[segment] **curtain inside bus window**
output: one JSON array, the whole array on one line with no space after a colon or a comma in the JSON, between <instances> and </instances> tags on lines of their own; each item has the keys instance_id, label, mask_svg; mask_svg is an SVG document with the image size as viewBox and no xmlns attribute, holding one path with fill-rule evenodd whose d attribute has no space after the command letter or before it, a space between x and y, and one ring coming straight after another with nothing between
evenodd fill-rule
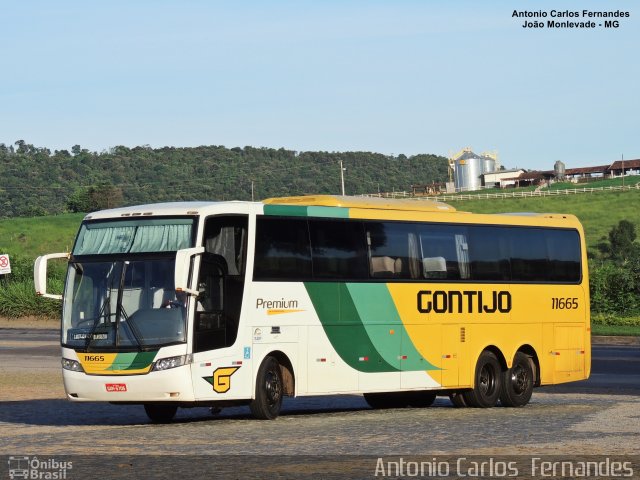
<instances>
[{"instance_id":1,"label":"curtain inside bus window","mask_svg":"<svg viewBox=\"0 0 640 480\"><path fill-rule=\"evenodd\" d=\"M467 279L470 277L469 270L469 264L468 245L467 240L465 235L461 234L456 234L455 239L456 249L459 267L460 275L460 279Z\"/></svg>"},{"instance_id":2,"label":"curtain inside bus window","mask_svg":"<svg viewBox=\"0 0 640 480\"><path fill-rule=\"evenodd\" d=\"M206 251L220 255L226 260L228 268L228 275L239 275L243 270L242 264L244 248L246 241L246 229L242 229L234 226L222 226L216 236L206 238Z\"/></svg>"},{"instance_id":3,"label":"curtain inside bus window","mask_svg":"<svg viewBox=\"0 0 640 480\"><path fill-rule=\"evenodd\" d=\"M130 253L147 252L151 252L174 251L189 247L191 238L191 225L151 225L149 226L142 226L138 227L130 249Z\"/></svg>"},{"instance_id":4,"label":"curtain inside bus window","mask_svg":"<svg viewBox=\"0 0 640 480\"><path fill-rule=\"evenodd\" d=\"M193 219L171 219L165 220L157 219L149 220L100 222L83 224L74 250L74 255L111 254L177 251L175 250L191 247Z\"/></svg>"}]
</instances>

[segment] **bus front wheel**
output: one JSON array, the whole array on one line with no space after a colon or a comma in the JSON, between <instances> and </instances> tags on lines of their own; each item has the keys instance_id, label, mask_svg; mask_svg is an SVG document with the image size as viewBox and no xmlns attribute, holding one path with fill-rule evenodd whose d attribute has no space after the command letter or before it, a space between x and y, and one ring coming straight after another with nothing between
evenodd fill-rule
<instances>
[{"instance_id":1,"label":"bus front wheel","mask_svg":"<svg viewBox=\"0 0 640 480\"><path fill-rule=\"evenodd\" d=\"M177 406L169 404L168 405L156 404L145 404L144 407L146 413L150 420L155 423L168 423L173 419L177 412Z\"/></svg>"},{"instance_id":2,"label":"bus front wheel","mask_svg":"<svg viewBox=\"0 0 640 480\"><path fill-rule=\"evenodd\" d=\"M503 376L502 368L495 354L489 351L483 351L479 358L476 367L473 389L465 391L463 395L466 404L472 407L483 408L489 408L496 405L501 393Z\"/></svg>"},{"instance_id":3,"label":"bus front wheel","mask_svg":"<svg viewBox=\"0 0 640 480\"><path fill-rule=\"evenodd\" d=\"M534 380L534 374L530 357L519 351L515 356L512 367L504 372L503 383L500 396L500 401L503 406L510 407L522 407L528 403L532 395Z\"/></svg>"},{"instance_id":4,"label":"bus front wheel","mask_svg":"<svg viewBox=\"0 0 640 480\"><path fill-rule=\"evenodd\" d=\"M466 401L465 401L464 397L463 392L454 392L448 395L453 405L457 408L463 408L467 407Z\"/></svg>"},{"instance_id":5,"label":"bus front wheel","mask_svg":"<svg viewBox=\"0 0 640 480\"><path fill-rule=\"evenodd\" d=\"M251 412L257 419L266 420L271 420L277 418L280 412L283 398L283 385L281 369L277 360L273 357L267 356L262 363L257 373L256 384L255 399L251 401L250 406Z\"/></svg>"}]
</instances>

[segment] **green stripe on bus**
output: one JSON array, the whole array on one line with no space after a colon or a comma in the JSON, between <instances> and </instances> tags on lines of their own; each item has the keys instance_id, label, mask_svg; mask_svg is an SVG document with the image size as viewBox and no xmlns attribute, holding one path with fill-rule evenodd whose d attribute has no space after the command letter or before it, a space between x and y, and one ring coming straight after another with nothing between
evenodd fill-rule
<instances>
[{"instance_id":1,"label":"green stripe on bus","mask_svg":"<svg viewBox=\"0 0 640 480\"><path fill-rule=\"evenodd\" d=\"M106 370L133 370L146 368L152 363L158 351L154 351L152 352L134 352L118 353L115 358L111 366Z\"/></svg>"},{"instance_id":2,"label":"green stripe on bus","mask_svg":"<svg viewBox=\"0 0 640 480\"><path fill-rule=\"evenodd\" d=\"M365 320L364 327L377 350L381 353L385 360L396 368L405 371L434 370L440 369L423 358L411 341L400 317L390 292L385 283L370 284L364 283L351 283L346 285L357 309L360 318Z\"/></svg>"},{"instance_id":3,"label":"green stripe on bus","mask_svg":"<svg viewBox=\"0 0 640 480\"><path fill-rule=\"evenodd\" d=\"M329 218L349 218L349 209L336 207L312 206L286 205L264 205L264 214L274 216L322 217Z\"/></svg>"},{"instance_id":4,"label":"green stripe on bus","mask_svg":"<svg viewBox=\"0 0 640 480\"><path fill-rule=\"evenodd\" d=\"M388 363L378 351L372 342L363 324L346 285L342 283L321 283L307 282L305 286L324 329L333 347L345 363L357 370L363 372L383 372L398 371L399 369Z\"/></svg>"},{"instance_id":5,"label":"green stripe on bus","mask_svg":"<svg viewBox=\"0 0 640 480\"><path fill-rule=\"evenodd\" d=\"M349 218L349 209L347 208L332 207L314 206L308 206L308 216L313 217L341 218Z\"/></svg>"},{"instance_id":6,"label":"green stripe on bus","mask_svg":"<svg viewBox=\"0 0 640 480\"><path fill-rule=\"evenodd\" d=\"M287 205L264 205L264 215L281 216L296 216L307 217L307 206Z\"/></svg>"}]
</instances>

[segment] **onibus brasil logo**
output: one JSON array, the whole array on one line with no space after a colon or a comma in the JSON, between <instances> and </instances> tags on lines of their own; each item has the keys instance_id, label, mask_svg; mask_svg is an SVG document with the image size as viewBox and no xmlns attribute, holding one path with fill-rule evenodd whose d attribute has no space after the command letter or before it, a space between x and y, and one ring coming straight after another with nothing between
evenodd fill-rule
<instances>
[{"instance_id":1,"label":"onibus brasil logo","mask_svg":"<svg viewBox=\"0 0 640 480\"><path fill-rule=\"evenodd\" d=\"M8 460L9 472L9 476L10 480L19 479L58 480L68 479L67 472L72 469L72 461L62 461L51 458L42 460L37 457L19 456L10 456Z\"/></svg>"}]
</instances>

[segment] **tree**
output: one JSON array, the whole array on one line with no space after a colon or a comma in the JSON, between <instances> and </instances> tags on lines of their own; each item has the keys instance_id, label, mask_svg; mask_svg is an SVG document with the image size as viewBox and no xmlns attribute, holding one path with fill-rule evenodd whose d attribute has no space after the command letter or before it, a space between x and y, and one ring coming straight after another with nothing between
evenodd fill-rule
<instances>
[{"instance_id":1,"label":"tree","mask_svg":"<svg viewBox=\"0 0 640 480\"><path fill-rule=\"evenodd\" d=\"M123 194L121 188L105 183L93 186L86 188L80 188L67 198L67 208L72 212L88 212L118 207L123 204Z\"/></svg>"},{"instance_id":2,"label":"tree","mask_svg":"<svg viewBox=\"0 0 640 480\"><path fill-rule=\"evenodd\" d=\"M625 220L621 220L618 225L613 227L609 233L609 239L611 247L611 253L613 258L624 260L628 258L632 253L634 249L634 242L636 238L635 226L632 222Z\"/></svg>"}]
</instances>

